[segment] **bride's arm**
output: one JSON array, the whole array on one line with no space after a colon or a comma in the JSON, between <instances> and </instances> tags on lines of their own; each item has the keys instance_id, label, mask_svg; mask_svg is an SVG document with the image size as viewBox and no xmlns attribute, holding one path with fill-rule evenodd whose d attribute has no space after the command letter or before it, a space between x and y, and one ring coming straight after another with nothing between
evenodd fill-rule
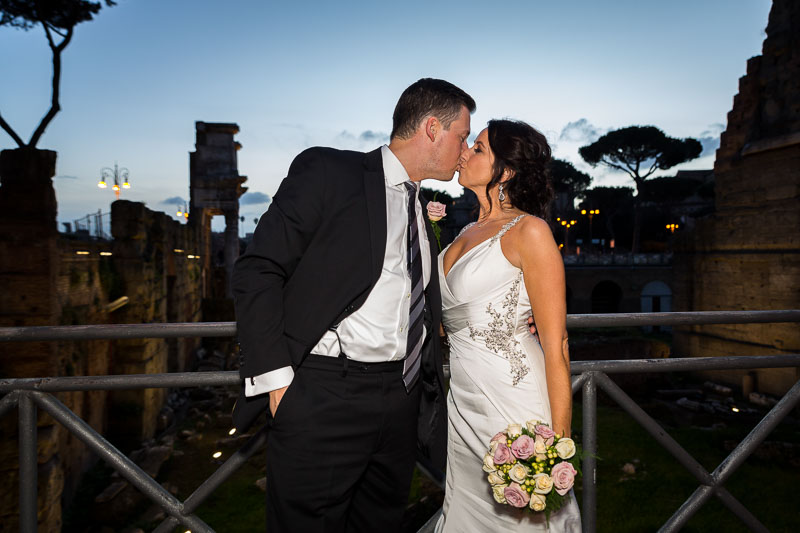
<instances>
[{"instance_id":1,"label":"bride's arm","mask_svg":"<svg viewBox=\"0 0 800 533\"><path fill-rule=\"evenodd\" d=\"M562 435L570 435L572 407L572 397L566 324L565 278L563 260L547 223L533 216L522 219L515 231L509 232L504 252L511 262L522 270L545 360L546 377L554 431Z\"/></svg>"}]
</instances>

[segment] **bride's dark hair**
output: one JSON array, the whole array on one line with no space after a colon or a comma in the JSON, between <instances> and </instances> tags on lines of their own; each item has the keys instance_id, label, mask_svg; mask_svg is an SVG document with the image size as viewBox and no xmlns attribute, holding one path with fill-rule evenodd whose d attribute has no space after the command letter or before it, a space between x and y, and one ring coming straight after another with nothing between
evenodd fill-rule
<instances>
[{"instance_id":1,"label":"bride's dark hair","mask_svg":"<svg viewBox=\"0 0 800 533\"><path fill-rule=\"evenodd\" d=\"M489 120L488 127L488 140L495 159L492 171L492 178L486 187L486 194L489 204L489 212L493 207L489 191L500 183L504 170L508 169L514 173L504 184L503 192L511 205L521 210L546 220L554 193L550 182L548 169L551 158L551 149L544 135L523 121L504 120Z\"/></svg>"}]
</instances>

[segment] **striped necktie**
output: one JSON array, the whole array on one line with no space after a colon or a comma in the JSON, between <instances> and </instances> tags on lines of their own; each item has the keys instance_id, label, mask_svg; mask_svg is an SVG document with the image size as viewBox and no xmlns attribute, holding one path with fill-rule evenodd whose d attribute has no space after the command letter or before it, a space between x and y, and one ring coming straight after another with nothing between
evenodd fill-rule
<instances>
[{"instance_id":1,"label":"striped necktie","mask_svg":"<svg viewBox=\"0 0 800 533\"><path fill-rule=\"evenodd\" d=\"M407 266L411 281L411 291L407 335L406 356L403 369L403 381L407 391L410 391L418 379L420 370L421 352L423 341L423 320L424 310L423 273L419 234L416 215L417 189L415 184L409 181L404 183L408 193L408 234Z\"/></svg>"}]
</instances>

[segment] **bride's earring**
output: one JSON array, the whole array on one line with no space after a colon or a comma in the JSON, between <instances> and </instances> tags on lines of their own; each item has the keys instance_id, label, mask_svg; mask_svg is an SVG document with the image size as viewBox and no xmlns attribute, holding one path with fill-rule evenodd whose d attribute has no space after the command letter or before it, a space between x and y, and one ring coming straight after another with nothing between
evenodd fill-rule
<instances>
[{"instance_id":1,"label":"bride's earring","mask_svg":"<svg viewBox=\"0 0 800 533\"><path fill-rule=\"evenodd\" d=\"M501 203L504 201L506 197L503 191L503 185L502 182L499 186L499 189L498 198Z\"/></svg>"}]
</instances>

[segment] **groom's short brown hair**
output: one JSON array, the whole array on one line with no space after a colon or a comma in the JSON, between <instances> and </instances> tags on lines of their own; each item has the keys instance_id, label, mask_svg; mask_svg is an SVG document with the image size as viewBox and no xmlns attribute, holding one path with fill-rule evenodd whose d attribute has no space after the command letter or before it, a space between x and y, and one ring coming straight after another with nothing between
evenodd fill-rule
<instances>
[{"instance_id":1,"label":"groom's short brown hair","mask_svg":"<svg viewBox=\"0 0 800 533\"><path fill-rule=\"evenodd\" d=\"M456 86L444 80L429 78L423 78L412 84L401 94L393 114L393 126L391 138L409 139L413 135L422 120L427 116L433 116L437 117L445 129L449 129L450 125L459 116L462 106L467 108L471 114L476 110L476 104L472 97Z\"/></svg>"}]
</instances>

